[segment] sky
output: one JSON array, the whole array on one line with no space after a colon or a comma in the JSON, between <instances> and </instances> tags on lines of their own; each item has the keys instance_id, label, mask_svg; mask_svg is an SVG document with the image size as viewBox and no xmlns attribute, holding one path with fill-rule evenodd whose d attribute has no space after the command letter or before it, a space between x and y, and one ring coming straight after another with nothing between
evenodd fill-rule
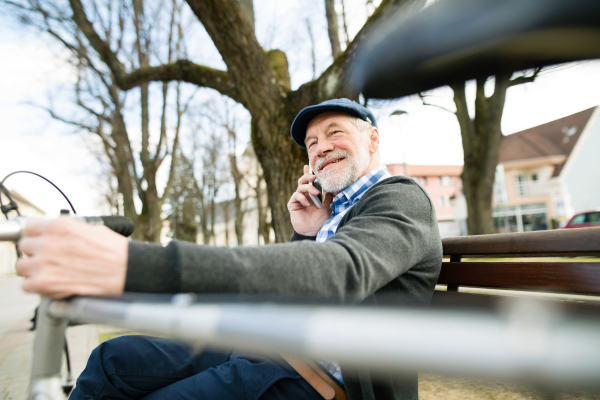
<instances>
[{"instance_id":1,"label":"sky","mask_svg":"<svg viewBox=\"0 0 600 400\"><path fill-rule=\"evenodd\" d=\"M107 211L100 198L100 169L96 158L88 150L94 143L90 137L48 117L46 112L31 104L47 102L50 97L58 109L70 107L62 97L60 88L75 82L73 70L62 61L63 50L48 38L10 23L3 18L0 22L0 127L0 179L12 171L27 170L41 173L60 187L69 197L80 215L96 215ZM462 165L462 149L459 127L453 114L435 107L423 106L419 98L413 96L373 107L381 133L381 155L384 163L407 163L422 165ZM600 61L590 61L545 73L534 82L509 89L502 124L503 134L509 134L560 118L600 104ZM309 23L315 39L316 71L317 77L332 61L327 35L323 0L291 1L255 0L257 36L263 47L283 49L288 56L293 89L310 80L313 74L307 27ZM52 217L67 205L58 192L39 178L16 174L7 180L7 186L18 191ZM189 50L200 54L195 58L216 68L223 68L223 64L203 29L197 28L195 45ZM348 0L347 10L351 38L359 29L368 14L363 0ZM452 93L449 88L440 88L431 92L430 101L453 110ZM407 111L405 115L391 119L390 114L395 110ZM247 143L249 135L248 127L240 136L240 142ZM468 99L474 99L474 88L472 84L468 88Z\"/></svg>"}]
</instances>

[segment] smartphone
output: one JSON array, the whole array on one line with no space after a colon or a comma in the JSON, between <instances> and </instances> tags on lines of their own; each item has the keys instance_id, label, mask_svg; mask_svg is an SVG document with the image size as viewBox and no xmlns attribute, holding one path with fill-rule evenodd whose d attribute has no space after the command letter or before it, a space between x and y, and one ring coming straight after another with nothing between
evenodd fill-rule
<instances>
[{"instance_id":1,"label":"smartphone","mask_svg":"<svg viewBox=\"0 0 600 400\"><path fill-rule=\"evenodd\" d=\"M308 183L312 185L321 193L317 196L315 196L309 193L309 195L311 198L316 207L319 209L322 207L322 200L321 202L322 196L322 188L318 181L319 180L314 179L316 180L310 183ZM315 175L314 171L313 173L312 167L309 166L311 174Z\"/></svg>"}]
</instances>

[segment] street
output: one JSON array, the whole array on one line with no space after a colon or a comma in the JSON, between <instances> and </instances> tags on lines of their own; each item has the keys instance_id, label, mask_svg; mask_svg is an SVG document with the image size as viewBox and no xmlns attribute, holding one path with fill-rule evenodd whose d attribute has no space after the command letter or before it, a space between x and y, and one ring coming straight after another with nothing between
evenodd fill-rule
<instances>
[{"instance_id":1,"label":"street","mask_svg":"<svg viewBox=\"0 0 600 400\"><path fill-rule=\"evenodd\" d=\"M21 289L22 278L15 276L0 276L0 400L25 400L27 396L33 349L34 333L29 331L31 324L30 320L39 301L39 296L25 293ZM73 376L74 380L83 369L90 353L98 344L98 334L100 327L93 325L83 325L69 328L66 333L70 352Z\"/></svg>"}]
</instances>

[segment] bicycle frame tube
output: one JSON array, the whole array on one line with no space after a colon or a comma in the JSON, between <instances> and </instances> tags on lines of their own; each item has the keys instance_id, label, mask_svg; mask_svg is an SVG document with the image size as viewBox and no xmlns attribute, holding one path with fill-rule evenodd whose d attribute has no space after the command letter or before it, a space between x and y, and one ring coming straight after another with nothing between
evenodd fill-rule
<instances>
[{"instance_id":1,"label":"bicycle frame tube","mask_svg":"<svg viewBox=\"0 0 600 400\"><path fill-rule=\"evenodd\" d=\"M51 303L48 299L43 299L39 307L36 320L36 334L35 338L30 388L28 400L61 400L66 399L62 389L60 376L62 357L65 339L65 332L67 325L66 319L52 317L48 313L48 308Z\"/></svg>"},{"instance_id":2,"label":"bicycle frame tube","mask_svg":"<svg viewBox=\"0 0 600 400\"><path fill-rule=\"evenodd\" d=\"M177 304L137 303L81 297L66 301L52 302L46 311L55 318L56 340L60 340L60 318L86 323L102 323L142 332L171 336L197 346L209 344L220 348L237 348L262 354L277 353L338 360L348 367L370 368L372 372L383 371L387 374L418 370L427 372L519 381L554 390L571 389L600 389L600 322L589 318L569 318L542 304L518 301L511 304L506 314L456 311L434 311L403 309L371 309L362 307L316 307L267 304ZM41 364L44 373L56 371L56 354L54 361ZM54 343L54 349L63 348Z\"/></svg>"}]
</instances>

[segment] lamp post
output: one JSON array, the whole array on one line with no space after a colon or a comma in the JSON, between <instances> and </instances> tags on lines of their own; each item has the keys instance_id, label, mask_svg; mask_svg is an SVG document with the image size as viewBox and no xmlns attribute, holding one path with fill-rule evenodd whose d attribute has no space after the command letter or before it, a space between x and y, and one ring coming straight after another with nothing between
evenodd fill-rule
<instances>
[{"instance_id":1,"label":"lamp post","mask_svg":"<svg viewBox=\"0 0 600 400\"><path fill-rule=\"evenodd\" d=\"M403 168L405 177L406 176L408 176L407 165L407 161L404 154L404 150L402 138L403 130L402 131L400 124L399 126L400 150L403 163ZM395 116L399 118L400 116L409 114L407 113L409 112L402 110L395 110L390 114L390 118Z\"/></svg>"}]
</instances>

